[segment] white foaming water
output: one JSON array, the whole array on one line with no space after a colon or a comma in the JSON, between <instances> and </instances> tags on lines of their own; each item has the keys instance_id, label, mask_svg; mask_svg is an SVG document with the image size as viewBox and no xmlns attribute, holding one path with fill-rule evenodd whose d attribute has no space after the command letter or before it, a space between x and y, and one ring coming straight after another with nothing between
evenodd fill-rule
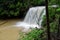
<instances>
[{"instance_id":1,"label":"white foaming water","mask_svg":"<svg viewBox=\"0 0 60 40\"><path fill-rule=\"evenodd\" d=\"M40 6L42 7L33 7L29 9L23 22L17 22L16 25L18 27L22 27L26 29L33 28L38 27L36 28L41 28L41 24L43 15L45 15L46 10L45 12L45 6Z\"/></svg>"}]
</instances>

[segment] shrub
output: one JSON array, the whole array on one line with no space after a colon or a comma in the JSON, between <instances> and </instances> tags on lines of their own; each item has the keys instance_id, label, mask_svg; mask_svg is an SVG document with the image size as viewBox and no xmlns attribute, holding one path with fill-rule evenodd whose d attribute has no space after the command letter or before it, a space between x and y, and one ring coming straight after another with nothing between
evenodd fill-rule
<instances>
[{"instance_id":1,"label":"shrub","mask_svg":"<svg viewBox=\"0 0 60 40\"><path fill-rule=\"evenodd\" d=\"M20 33L20 36L23 36L19 38L21 39L18 40L41 40L43 38L40 38L41 36L44 32L43 30L39 29L32 29L31 32L28 33L24 35L23 33Z\"/></svg>"}]
</instances>

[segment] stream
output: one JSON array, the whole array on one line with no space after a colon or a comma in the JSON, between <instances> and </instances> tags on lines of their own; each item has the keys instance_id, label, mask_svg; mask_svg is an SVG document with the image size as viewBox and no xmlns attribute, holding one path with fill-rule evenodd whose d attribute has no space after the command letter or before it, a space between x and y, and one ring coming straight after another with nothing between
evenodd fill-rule
<instances>
[{"instance_id":1,"label":"stream","mask_svg":"<svg viewBox=\"0 0 60 40\"><path fill-rule=\"evenodd\" d=\"M10 19L8 20L0 20L0 40L18 40L19 38L19 32L20 32L22 28L14 27L12 26L17 22L21 20L19 19Z\"/></svg>"}]
</instances>

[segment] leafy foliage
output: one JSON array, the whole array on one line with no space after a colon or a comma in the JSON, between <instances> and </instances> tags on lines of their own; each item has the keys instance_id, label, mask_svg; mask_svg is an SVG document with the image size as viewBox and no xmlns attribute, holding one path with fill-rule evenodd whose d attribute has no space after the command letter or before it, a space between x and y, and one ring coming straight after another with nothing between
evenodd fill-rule
<instances>
[{"instance_id":1,"label":"leafy foliage","mask_svg":"<svg viewBox=\"0 0 60 40\"><path fill-rule=\"evenodd\" d=\"M50 32L54 34L55 35L57 35L58 30L58 26L60 14L60 7L59 3L60 5L59 0L55 1L57 0L50 0L49 3L50 1L49 5L53 5L54 4L59 6L57 7L49 7L49 20L50 28ZM46 25L47 27L46 22L46 14L43 18L42 25L46 30Z\"/></svg>"},{"instance_id":2,"label":"leafy foliage","mask_svg":"<svg viewBox=\"0 0 60 40\"><path fill-rule=\"evenodd\" d=\"M21 17L22 16L23 18L26 13L26 11L30 8L28 7L39 5L43 4L41 3L45 1L43 0L0 0L0 18L3 17L4 18L9 17ZM5 16L6 16L7 17L5 17Z\"/></svg>"},{"instance_id":3,"label":"leafy foliage","mask_svg":"<svg viewBox=\"0 0 60 40\"><path fill-rule=\"evenodd\" d=\"M21 34L24 36L18 40L42 40L38 37L40 37L40 35L44 33L44 31L40 29L32 29L32 31L27 34L24 35L22 33L20 33L21 36Z\"/></svg>"}]
</instances>

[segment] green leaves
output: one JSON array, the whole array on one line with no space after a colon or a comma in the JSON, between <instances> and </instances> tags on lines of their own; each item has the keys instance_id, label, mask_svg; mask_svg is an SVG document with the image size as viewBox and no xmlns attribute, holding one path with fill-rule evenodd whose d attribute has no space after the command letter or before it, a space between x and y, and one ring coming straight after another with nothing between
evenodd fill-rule
<instances>
[{"instance_id":1,"label":"green leaves","mask_svg":"<svg viewBox=\"0 0 60 40\"><path fill-rule=\"evenodd\" d=\"M40 40L40 38L37 38L45 31L38 29L31 29L33 30L26 35L19 40L30 40L39 39Z\"/></svg>"},{"instance_id":2,"label":"green leaves","mask_svg":"<svg viewBox=\"0 0 60 40\"><path fill-rule=\"evenodd\" d=\"M19 11L16 11L14 15L14 16L18 16L19 15Z\"/></svg>"},{"instance_id":3,"label":"green leaves","mask_svg":"<svg viewBox=\"0 0 60 40\"><path fill-rule=\"evenodd\" d=\"M9 7L10 8L15 8L15 5L14 4L10 4Z\"/></svg>"},{"instance_id":4,"label":"green leaves","mask_svg":"<svg viewBox=\"0 0 60 40\"><path fill-rule=\"evenodd\" d=\"M60 12L60 8L59 9L58 7L57 12Z\"/></svg>"},{"instance_id":5,"label":"green leaves","mask_svg":"<svg viewBox=\"0 0 60 40\"><path fill-rule=\"evenodd\" d=\"M10 11L10 15L14 15L14 11Z\"/></svg>"},{"instance_id":6,"label":"green leaves","mask_svg":"<svg viewBox=\"0 0 60 40\"><path fill-rule=\"evenodd\" d=\"M3 16L3 18L5 13L7 15L7 17L12 17L13 15L13 17L17 16L18 18L21 14L26 15L23 13L26 13L28 8L31 6L39 5L42 4L43 0L9 0L11 1L7 0L2 0L4 1L1 0L1 4L0 11L0 16ZM3 4L3 5L2 6L2 4ZM7 12L5 12L5 11L6 11Z\"/></svg>"},{"instance_id":7,"label":"green leaves","mask_svg":"<svg viewBox=\"0 0 60 40\"><path fill-rule=\"evenodd\" d=\"M58 3L57 2L56 0L49 0L49 5L53 5Z\"/></svg>"},{"instance_id":8,"label":"green leaves","mask_svg":"<svg viewBox=\"0 0 60 40\"><path fill-rule=\"evenodd\" d=\"M60 5L59 0L55 1L57 0L49 0L49 4L50 6L53 5L58 5L59 7L54 8L56 7L49 7L49 12L48 10L49 14L49 19L50 23L49 21L50 27L50 32L54 34L57 33L58 27L59 20L58 22L60 15L60 8L59 3ZM42 25L46 30L46 25L47 27L46 22L46 16L43 17Z\"/></svg>"},{"instance_id":9,"label":"green leaves","mask_svg":"<svg viewBox=\"0 0 60 40\"><path fill-rule=\"evenodd\" d=\"M16 7L17 8L18 8L22 7L22 3L21 2L17 2Z\"/></svg>"}]
</instances>

